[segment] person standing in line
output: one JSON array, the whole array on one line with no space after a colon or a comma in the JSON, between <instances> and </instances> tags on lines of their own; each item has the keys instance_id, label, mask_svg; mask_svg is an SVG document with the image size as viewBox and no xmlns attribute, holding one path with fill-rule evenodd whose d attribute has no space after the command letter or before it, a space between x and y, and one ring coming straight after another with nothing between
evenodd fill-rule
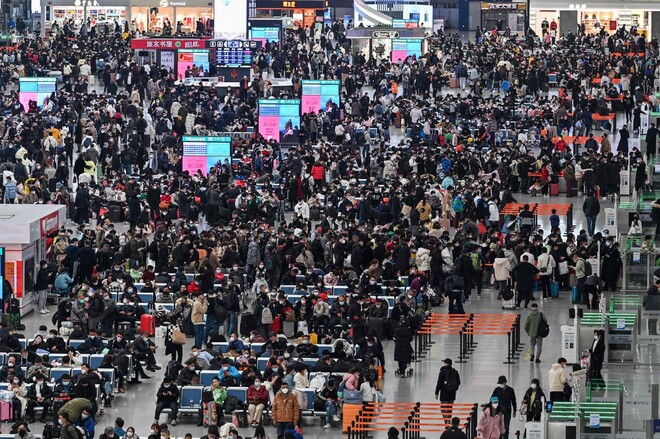
<instances>
[{"instance_id":1,"label":"person standing in line","mask_svg":"<svg viewBox=\"0 0 660 439\"><path fill-rule=\"evenodd\" d=\"M583 211L586 219L587 227L587 231L590 237L594 236L595 231L596 221L600 211L600 204L593 191L589 191L588 195L585 199L583 205Z\"/></svg>"},{"instance_id":2,"label":"person standing in line","mask_svg":"<svg viewBox=\"0 0 660 439\"><path fill-rule=\"evenodd\" d=\"M564 395L564 386L567 382L567 378L565 373L565 369L567 362L566 358L561 357L553 364L549 373L550 402L561 402L565 400Z\"/></svg>"},{"instance_id":3,"label":"person standing in line","mask_svg":"<svg viewBox=\"0 0 660 439\"><path fill-rule=\"evenodd\" d=\"M575 263L575 272L577 283L578 294L577 301L587 305L590 303L588 295L584 291L584 285L587 278L586 269L585 265L589 262L586 262L577 252L573 254L573 259Z\"/></svg>"},{"instance_id":4,"label":"person standing in line","mask_svg":"<svg viewBox=\"0 0 660 439\"><path fill-rule=\"evenodd\" d=\"M537 303L533 303L531 306L531 312L527 317L525 321L525 330L530 338L530 345L531 353L530 362L541 363L540 357L542 352L543 338L538 335L538 330L542 320L547 323L547 319L543 313L539 312Z\"/></svg>"},{"instance_id":5,"label":"person standing in line","mask_svg":"<svg viewBox=\"0 0 660 439\"><path fill-rule=\"evenodd\" d=\"M504 420L505 432L502 434L501 439L508 439L509 427L512 416L516 417L517 406L516 397L514 389L508 386L506 376L499 376L497 383L499 385L493 391L492 396L497 398L504 415Z\"/></svg>"},{"instance_id":6,"label":"person standing in line","mask_svg":"<svg viewBox=\"0 0 660 439\"><path fill-rule=\"evenodd\" d=\"M597 387L604 385L603 378L601 372L603 366L604 360L605 349L604 334L603 330L596 330L593 337L594 339L590 352L589 371L589 379L592 384Z\"/></svg>"},{"instance_id":7,"label":"person standing in line","mask_svg":"<svg viewBox=\"0 0 660 439\"><path fill-rule=\"evenodd\" d=\"M646 311L660 311L660 278L647 291L646 295L643 297L643 301L642 303ZM657 330L657 319L653 318L654 319L648 319L648 331L649 335L658 335Z\"/></svg>"},{"instance_id":8,"label":"person standing in line","mask_svg":"<svg viewBox=\"0 0 660 439\"><path fill-rule=\"evenodd\" d=\"M43 260L40 263L40 267L34 287L34 291L36 292L37 296L38 312L41 314L45 314L49 312L46 307L47 299L47 295L49 288L49 279L50 275L47 261Z\"/></svg>"},{"instance_id":9,"label":"person standing in line","mask_svg":"<svg viewBox=\"0 0 660 439\"><path fill-rule=\"evenodd\" d=\"M539 273L539 269L529 262L529 257L526 255L522 255L522 260L513 269L511 273L515 274L516 282L516 287L518 291L518 296L516 306L520 307L523 301L525 301L525 308L527 308L532 297L534 288L534 277Z\"/></svg>"},{"instance_id":10,"label":"person standing in line","mask_svg":"<svg viewBox=\"0 0 660 439\"><path fill-rule=\"evenodd\" d=\"M538 256L537 266L539 270L540 278L539 283L542 291L543 299L547 299L551 297L551 286L552 276L555 270L557 264L553 256L548 253L548 250L545 246L541 248L541 255Z\"/></svg>"},{"instance_id":11,"label":"person standing in line","mask_svg":"<svg viewBox=\"0 0 660 439\"><path fill-rule=\"evenodd\" d=\"M205 326L204 315L206 314L208 306L203 294L198 294L194 301L191 313L191 320L195 330L195 346L199 348L203 347L204 339L204 330Z\"/></svg>"},{"instance_id":12,"label":"person standing in line","mask_svg":"<svg viewBox=\"0 0 660 439\"><path fill-rule=\"evenodd\" d=\"M441 404L453 404L456 399L456 394L461 384L459 372L452 367L452 361L449 357L443 361L443 365L440 370L435 391L435 397L439 400ZM444 419L447 421L451 418L451 408L442 409Z\"/></svg>"}]
</instances>

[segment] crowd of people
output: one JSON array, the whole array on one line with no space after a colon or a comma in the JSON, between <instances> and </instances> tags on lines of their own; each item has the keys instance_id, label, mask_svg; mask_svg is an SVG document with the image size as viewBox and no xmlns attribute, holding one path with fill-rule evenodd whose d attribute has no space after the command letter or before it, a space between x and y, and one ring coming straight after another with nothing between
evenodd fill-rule
<instances>
[{"instance_id":1,"label":"crowd of people","mask_svg":"<svg viewBox=\"0 0 660 439\"><path fill-rule=\"evenodd\" d=\"M276 425L278 438L300 435L300 412L307 404L302 388L315 388L314 409L325 414L325 429L340 421L342 400L384 401L379 380L386 369L383 341L394 338L397 375L406 379L414 353L410 341L426 314L448 297L450 312L459 312L486 288L496 288L505 305L513 288L515 307L533 307L525 327L532 341L531 362L541 362L543 317L533 301L536 281L545 300L553 295L553 283L565 291L577 286L577 301L597 310L601 289L617 288L622 257L615 237L595 230L603 199L619 192L619 171L637 166L636 192L645 191L647 157L628 141L644 131L647 156L656 153L657 131L654 124L645 125L642 117L657 107L656 92L660 85L657 40L647 41L634 28L593 35L567 33L552 40L529 33L521 38L497 32L478 32L474 43L440 32L429 39L429 53L393 63L353 51L342 23L337 21L321 30L286 30L281 44L269 42L255 55L254 78L225 93L179 81L170 69L138 59L129 42L139 31L117 25L100 32L88 22L79 28L70 21L53 27L50 39L21 39L15 51L4 53L0 86L11 90L1 96L0 155L4 204L64 204L75 227L63 228L48 238L48 259L40 262L37 275L38 313L48 314L48 292L62 297L52 319L55 329L42 328L25 350L0 370L1 381L10 382L17 435L34 421L35 407L59 417L60 438L80 439L78 426L92 439L97 412L112 404L113 396L164 368L149 439L169 438L168 426L159 422L164 409L169 411L169 425L176 425L183 386L199 384L203 370L219 371L203 392L197 420L209 439L238 436L238 428L255 427L254 437L265 437L266 417ZM258 100L272 96L271 77L290 77L293 89L281 91L279 98L300 98L302 79L342 79L340 102L327 102L326 111L301 115L298 146L288 148L259 134L235 137L231 161L218 162L209 173L182 171L182 136L245 132L258 121ZM554 214L545 230L534 226L531 201L515 217L499 213L518 197L547 203L560 178L566 180L567 196L582 196L587 230L571 231ZM479 430L485 439L508 438L510 421L517 411L515 394L502 376L480 419ZM60 88L47 99L24 108L13 85L20 77L43 76L52 71L62 72ZM550 370L549 400L567 400L564 384L579 379L602 379L597 360L587 372L578 368L567 378L561 358ZM460 381L446 358L435 391L440 402L454 402ZM140 326L142 315L152 313L164 333L167 366L156 363L154 335ZM544 395L536 378L524 395L527 420L539 419ZM0 351L17 352L18 328L0 328ZM81 374L59 376L52 390L47 384L50 366L80 366ZM138 438L120 419L100 436ZM593 116L622 112L627 123L622 128L593 120ZM308 380L308 372L334 372L339 379ZM587 260L601 254L601 277L594 275ZM101 366L90 369L84 355L104 354ZM610 56L629 44L644 56ZM248 387L246 402L227 393L229 388ZM568 139L572 136L587 136L581 150ZM458 423L446 414L451 433L459 434ZM187 75L214 76L215 65L208 72L191 70ZM653 236L647 236L646 252L654 253ZM86 340L77 347L67 346L67 338ZM268 358L264 371L259 369L257 358ZM26 375L14 364L30 365ZM184 359L184 344L193 345ZM227 342L224 352L213 344Z\"/></svg>"}]
</instances>

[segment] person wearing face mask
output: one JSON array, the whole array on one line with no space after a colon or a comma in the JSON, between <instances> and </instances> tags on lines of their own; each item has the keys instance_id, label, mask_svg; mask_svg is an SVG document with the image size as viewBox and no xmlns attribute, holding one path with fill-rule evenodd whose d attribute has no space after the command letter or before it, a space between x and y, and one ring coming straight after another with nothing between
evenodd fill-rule
<instances>
[{"instance_id":1,"label":"person wearing face mask","mask_svg":"<svg viewBox=\"0 0 660 439\"><path fill-rule=\"evenodd\" d=\"M14 435L14 439L35 439L35 435L30 431L28 427L28 423L24 421L22 421L18 424L17 428L17 432L15 436Z\"/></svg>"},{"instance_id":2,"label":"person wearing face mask","mask_svg":"<svg viewBox=\"0 0 660 439\"><path fill-rule=\"evenodd\" d=\"M504 420L504 415L502 410L499 406L499 401L497 397L492 396L489 403L483 406L483 412L478 422L477 431L480 439L500 439L506 432Z\"/></svg>"},{"instance_id":3,"label":"person wearing face mask","mask_svg":"<svg viewBox=\"0 0 660 439\"><path fill-rule=\"evenodd\" d=\"M516 397L514 389L508 386L506 376L499 376L497 383L499 385L493 391L492 396L498 398L500 407L504 414L504 419L506 432L502 435L501 439L508 439L508 434L511 417L515 417L517 409Z\"/></svg>"},{"instance_id":4,"label":"person wearing face mask","mask_svg":"<svg viewBox=\"0 0 660 439\"><path fill-rule=\"evenodd\" d=\"M604 386L603 378L601 372L603 366L605 350L604 332L601 330L596 330L594 333L592 346L589 351L590 355L588 377L593 386L598 387Z\"/></svg>"},{"instance_id":5,"label":"person wearing face mask","mask_svg":"<svg viewBox=\"0 0 660 439\"><path fill-rule=\"evenodd\" d=\"M330 319L327 325L332 328L337 325L341 325L343 329L348 329L348 310L349 308L344 295L340 295L330 308Z\"/></svg>"},{"instance_id":6,"label":"person wearing face mask","mask_svg":"<svg viewBox=\"0 0 660 439\"><path fill-rule=\"evenodd\" d=\"M299 406L297 397L290 391L289 386L286 382L282 382L279 392L277 392L273 401L272 410L271 414L273 423L277 429L277 439L283 439L285 430L292 430L299 420Z\"/></svg>"},{"instance_id":7,"label":"person wearing face mask","mask_svg":"<svg viewBox=\"0 0 660 439\"><path fill-rule=\"evenodd\" d=\"M184 366L179 372L176 379L176 384L180 386L186 386L191 384L194 378L198 375L196 371L196 361L193 357L185 362Z\"/></svg>"},{"instance_id":8,"label":"person wearing face mask","mask_svg":"<svg viewBox=\"0 0 660 439\"><path fill-rule=\"evenodd\" d=\"M96 354L101 352L105 348L105 344L102 338L98 336L97 330L92 327L89 332L89 335L83 344L80 345L78 349L82 352Z\"/></svg>"},{"instance_id":9,"label":"person wearing face mask","mask_svg":"<svg viewBox=\"0 0 660 439\"><path fill-rule=\"evenodd\" d=\"M99 439L117 439L117 435L116 435L113 427L109 426L107 426L104 430L104 431L99 437Z\"/></svg>"},{"instance_id":10,"label":"person wearing face mask","mask_svg":"<svg viewBox=\"0 0 660 439\"><path fill-rule=\"evenodd\" d=\"M237 353L242 351L245 347L243 341L238 338L237 333L233 332L235 333L231 333L229 340L228 347L228 351L233 351Z\"/></svg>"},{"instance_id":11,"label":"person wearing face mask","mask_svg":"<svg viewBox=\"0 0 660 439\"><path fill-rule=\"evenodd\" d=\"M58 417L57 421L60 426L60 439L78 439L79 437L74 425L70 421L68 413L60 413Z\"/></svg>"},{"instance_id":12,"label":"person wearing face mask","mask_svg":"<svg viewBox=\"0 0 660 439\"><path fill-rule=\"evenodd\" d=\"M140 439L138 435L135 432L134 426L133 428L132 426L127 428L125 437L128 439Z\"/></svg>"},{"instance_id":13,"label":"person wearing face mask","mask_svg":"<svg viewBox=\"0 0 660 439\"><path fill-rule=\"evenodd\" d=\"M44 422L46 416L53 396L53 392L49 386L47 385L45 375L40 373L35 376L35 384L28 389L27 394L26 420L31 423L34 422L34 409L37 407L42 407L40 422Z\"/></svg>"},{"instance_id":14,"label":"person wearing face mask","mask_svg":"<svg viewBox=\"0 0 660 439\"><path fill-rule=\"evenodd\" d=\"M248 410L248 423L255 427L261 423L262 413L269 400L269 394L267 389L260 379L255 379L254 384L249 387L247 392Z\"/></svg>"},{"instance_id":15,"label":"person wearing face mask","mask_svg":"<svg viewBox=\"0 0 660 439\"><path fill-rule=\"evenodd\" d=\"M40 314L45 314L49 312L46 307L46 302L47 294L49 290L50 278L50 272L47 261L43 260L40 263L40 269L37 275L37 278L34 286L34 290L37 294L38 298L38 309Z\"/></svg>"},{"instance_id":16,"label":"person wearing face mask","mask_svg":"<svg viewBox=\"0 0 660 439\"><path fill-rule=\"evenodd\" d=\"M545 395L540 386L540 381L536 378L531 381L530 386L526 392L523 399L522 404L527 407L526 418L526 422L540 422L542 413L544 409L544 405ZM521 415L523 411L521 407Z\"/></svg>"},{"instance_id":17,"label":"person wearing face mask","mask_svg":"<svg viewBox=\"0 0 660 439\"><path fill-rule=\"evenodd\" d=\"M231 365L229 359L226 358L221 361L221 368L218 373L218 377L220 381L223 386L229 387L231 383L236 383L237 386L240 381L241 377L240 373L235 366Z\"/></svg>"},{"instance_id":18,"label":"person wearing face mask","mask_svg":"<svg viewBox=\"0 0 660 439\"><path fill-rule=\"evenodd\" d=\"M63 338L59 335L55 329L51 329L49 332L48 338L46 339L46 343L49 353L66 353L66 344Z\"/></svg>"},{"instance_id":19,"label":"person wearing face mask","mask_svg":"<svg viewBox=\"0 0 660 439\"><path fill-rule=\"evenodd\" d=\"M205 387L202 392L202 403L199 410L199 420L197 426L209 425L216 425L223 416L223 410L227 396L227 392L226 387L222 386L220 380L216 377L214 377L210 386Z\"/></svg>"},{"instance_id":20,"label":"person wearing face mask","mask_svg":"<svg viewBox=\"0 0 660 439\"><path fill-rule=\"evenodd\" d=\"M169 377L165 377L161 385L158 390L157 395L156 407L154 420L154 424L158 424L161 413L165 408L169 408L171 411L170 420L171 418L171 425L175 426L177 416L179 395L180 393L178 387L173 383Z\"/></svg>"},{"instance_id":21,"label":"person wearing face mask","mask_svg":"<svg viewBox=\"0 0 660 439\"><path fill-rule=\"evenodd\" d=\"M84 409L81 414L79 418L75 421L74 425L77 427L82 427L87 433L87 439L93 439L95 431L95 422L93 418L89 409Z\"/></svg>"}]
</instances>

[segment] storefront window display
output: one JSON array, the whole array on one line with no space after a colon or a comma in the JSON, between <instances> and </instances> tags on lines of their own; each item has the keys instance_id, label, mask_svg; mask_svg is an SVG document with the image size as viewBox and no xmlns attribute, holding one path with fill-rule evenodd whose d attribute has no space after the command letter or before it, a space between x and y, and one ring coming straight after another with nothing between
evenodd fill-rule
<instances>
[{"instance_id":1,"label":"storefront window display","mask_svg":"<svg viewBox=\"0 0 660 439\"><path fill-rule=\"evenodd\" d=\"M198 21L201 21L200 26L204 29L208 28L213 19L213 7L176 7L176 23L181 23L181 31L184 33L197 33L197 27Z\"/></svg>"},{"instance_id":2,"label":"storefront window display","mask_svg":"<svg viewBox=\"0 0 660 439\"><path fill-rule=\"evenodd\" d=\"M46 18L53 22L62 23L66 21L72 20L77 23L81 22L86 18L90 19L93 25L107 23L111 24L117 21L122 27L126 19L126 7L114 6L116 7L106 7L98 6L85 8L81 6L80 7L72 6L54 6L52 9L52 16Z\"/></svg>"},{"instance_id":3,"label":"storefront window display","mask_svg":"<svg viewBox=\"0 0 660 439\"><path fill-rule=\"evenodd\" d=\"M174 26L174 8L170 7L132 7L131 12L133 27L143 33L162 33L164 25Z\"/></svg>"}]
</instances>

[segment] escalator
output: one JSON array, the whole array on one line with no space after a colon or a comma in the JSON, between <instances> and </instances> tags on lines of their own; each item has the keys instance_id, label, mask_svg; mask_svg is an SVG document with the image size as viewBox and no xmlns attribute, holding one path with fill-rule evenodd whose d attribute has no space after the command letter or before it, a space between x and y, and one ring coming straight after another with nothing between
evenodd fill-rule
<instances>
[{"instance_id":1,"label":"escalator","mask_svg":"<svg viewBox=\"0 0 660 439\"><path fill-rule=\"evenodd\" d=\"M365 25L370 26L392 26L393 18L375 9L366 3L362 0L354 0L354 6L355 10L363 17L366 22Z\"/></svg>"}]
</instances>

